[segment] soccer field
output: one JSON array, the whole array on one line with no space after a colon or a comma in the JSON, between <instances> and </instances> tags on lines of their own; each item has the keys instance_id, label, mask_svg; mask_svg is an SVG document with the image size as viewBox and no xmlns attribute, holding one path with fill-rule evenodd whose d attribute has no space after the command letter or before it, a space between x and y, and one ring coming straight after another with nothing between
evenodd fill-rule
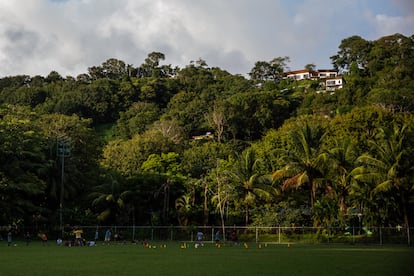
<instances>
[{"instance_id":1,"label":"soccer field","mask_svg":"<svg viewBox=\"0 0 414 276\"><path fill-rule=\"evenodd\" d=\"M0 275L394 275L412 275L412 267L414 259L414 248L407 247L375 246L311 245L298 245L292 244L290 248L285 245L261 244L259 249L258 244L250 243L246 249L243 244L238 246L224 245L220 248L208 243L204 247L196 248L190 243L186 249L182 249L180 243L169 242L152 244L151 248L145 248L140 244L117 244L105 245L101 243L93 247L67 247L51 244L44 246L34 241L28 247L23 243L8 247L3 244L0 249Z\"/></svg>"}]
</instances>

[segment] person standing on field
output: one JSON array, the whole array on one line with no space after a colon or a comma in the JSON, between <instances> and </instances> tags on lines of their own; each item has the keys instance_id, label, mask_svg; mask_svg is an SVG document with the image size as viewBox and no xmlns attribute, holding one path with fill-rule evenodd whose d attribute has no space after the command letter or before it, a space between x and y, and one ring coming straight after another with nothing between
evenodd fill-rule
<instances>
[{"instance_id":1,"label":"person standing on field","mask_svg":"<svg viewBox=\"0 0 414 276\"><path fill-rule=\"evenodd\" d=\"M233 230L230 237L232 242L233 242L234 245L238 245L239 243L238 236L236 230Z\"/></svg>"},{"instance_id":2,"label":"person standing on field","mask_svg":"<svg viewBox=\"0 0 414 276\"><path fill-rule=\"evenodd\" d=\"M11 246L12 242L12 232L10 229L7 236L8 246Z\"/></svg>"},{"instance_id":3,"label":"person standing on field","mask_svg":"<svg viewBox=\"0 0 414 276\"><path fill-rule=\"evenodd\" d=\"M108 230L106 231L104 240L105 244L106 244L108 245L110 241L111 237L111 231L110 229L106 229Z\"/></svg>"},{"instance_id":4,"label":"person standing on field","mask_svg":"<svg viewBox=\"0 0 414 276\"><path fill-rule=\"evenodd\" d=\"M75 236L75 245L78 246L83 246L83 241L82 236L83 230L82 230L77 227L76 227L74 231L73 232Z\"/></svg>"},{"instance_id":5,"label":"person standing on field","mask_svg":"<svg viewBox=\"0 0 414 276\"><path fill-rule=\"evenodd\" d=\"M42 242L42 246L48 245L47 244L48 239L46 234L44 231L41 235Z\"/></svg>"},{"instance_id":6,"label":"person standing on field","mask_svg":"<svg viewBox=\"0 0 414 276\"><path fill-rule=\"evenodd\" d=\"M28 231L25 235L26 245L27 246L30 244L31 240L31 236L29 232Z\"/></svg>"},{"instance_id":7,"label":"person standing on field","mask_svg":"<svg viewBox=\"0 0 414 276\"><path fill-rule=\"evenodd\" d=\"M220 231L218 230L215 234L215 241L216 245L220 244Z\"/></svg>"},{"instance_id":8,"label":"person standing on field","mask_svg":"<svg viewBox=\"0 0 414 276\"><path fill-rule=\"evenodd\" d=\"M95 232L94 240L96 244L96 241L97 243L99 236L99 234L98 227Z\"/></svg>"},{"instance_id":9,"label":"person standing on field","mask_svg":"<svg viewBox=\"0 0 414 276\"><path fill-rule=\"evenodd\" d=\"M204 234L203 233L201 230L199 230L196 235L197 243L199 246L204 246L203 241Z\"/></svg>"}]
</instances>

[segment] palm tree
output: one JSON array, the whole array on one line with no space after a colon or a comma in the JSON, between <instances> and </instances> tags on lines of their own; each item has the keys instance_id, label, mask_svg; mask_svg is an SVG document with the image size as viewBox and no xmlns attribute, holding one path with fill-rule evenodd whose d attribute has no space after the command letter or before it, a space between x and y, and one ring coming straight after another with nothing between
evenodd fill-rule
<instances>
[{"instance_id":1,"label":"palm tree","mask_svg":"<svg viewBox=\"0 0 414 276\"><path fill-rule=\"evenodd\" d=\"M272 186L271 177L261 172L261 159L258 158L254 149L253 148L249 148L239 155L234 165L232 173L233 178L236 183L236 189L242 192L245 217L245 224L248 225L250 219L249 216L249 208L254 205L257 200L269 200L277 193L276 189Z\"/></svg>"},{"instance_id":2,"label":"palm tree","mask_svg":"<svg viewBox=\"0 0 414 276\"><path fill-rule=\"evenodd\" d=\"M187 195L182 195L182 196L176 199L175 202L175 207L177 211L177 218L180 225L181 226L187 226L189 222L192 206L193 208L191 201L191 196Z\"/></svg>"},{"instance_id":3,"label":"palm tree","mask_svg":"<svg viewBox=\"0 0 414 276\"><path fill-rule=\"evenodd\" d=\"M110 221L116 223L122 223L128 220L129 215L129 211L134 210L134 208L127 208L132 200L133 192L123 187L120 177L113 174L109 174L104 180L104 184L95 187L94 191L89 195L92 200L92 205L97 211L97 219L100 221Z\"/></svg>"},{"instance_id":4,"label":"palm tree","mask_svg":"<svg viewBox=\"0 0 414 276\"><path fill-rule=\"evenodd\" d=\"M413 187L409 177L409 172L412 167L412 163L407 161L410 157L405 149L406 137L406 132L407 126L399 126L395 124L392 129L382 128L379 134L378 140L369 142L372 146L372 154L363 154L358 159L362 166L355 168L352 173L356 179L368 183L372 183L376 186L372 189L372 194L376 195L392 191L395 191L394 195L399 195L399 202L402 209L404 222L408 230L408 241L410 244L409 230L408 207L408 202L409 194Z\"/></svg>"},{"instance_id":5,"label":"palm tree","mask_svg":"<svg viewBox=\"0 0 414 276\"><path fill-rule=\"evenodd\" d=\"M283 157L285 164L283 168L275 171L272 175L273 181L283 180L282 191L295 188L297 189L307 185L310 193L310 205L313 210L316 196L316 191L319 184L322 183L322 170L326 161L326 155L321 153L320 147L322 139L324 135L324 128L320 125L312 125L308 122L305 122L304 125L294 130L289 135L290 146L286 151Z\"/></svg>"},{"instance_id":6,"label":"palm tree","mask_svg":"<svg viewBox=\"0 0 414 276\"><path fill-rule=\"evenodd\" d=\"M347 211L347 204L346 200L350 192L351 186L353 180L351 172L355 167L357 156L354 145L350 138L343 138L335 141L335 146L327 151L328 159L330 162L330 167L331 178L334 185L333 189L336 193L339 198L339 207L340 217L343 218Z\"/></svg>"}]
</instances>

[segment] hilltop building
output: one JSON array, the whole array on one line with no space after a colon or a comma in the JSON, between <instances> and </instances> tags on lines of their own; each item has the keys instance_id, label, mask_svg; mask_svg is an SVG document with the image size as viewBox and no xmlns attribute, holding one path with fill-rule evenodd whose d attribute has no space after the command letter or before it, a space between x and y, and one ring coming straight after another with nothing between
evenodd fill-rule
<instances>
[{"instance_id":1,"label":"hilltop building","mask_svg":"<svg viewBox=\"0 0 414 276\"><path fill-rule=\"evenodd\" d=\"M338 74L338 71L333 69L321 69L314 71L306 69L290 71L284 74L285 78L297 81L306 80L320 80L320 85L324 90L329 91L334 91L343 88L344 84L344 81L342 76Z\"/></svg>"}]
</instances>

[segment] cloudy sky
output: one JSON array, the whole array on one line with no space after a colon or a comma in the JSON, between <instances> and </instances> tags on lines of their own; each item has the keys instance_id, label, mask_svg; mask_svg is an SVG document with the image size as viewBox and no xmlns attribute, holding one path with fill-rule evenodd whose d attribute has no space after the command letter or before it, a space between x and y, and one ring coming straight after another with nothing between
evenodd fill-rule
<instances>
[{"instance_id":1,"label":"cloudy sky","mask_svg":"<svg viewBox=\"0 0 414 276\"><path fill-rule=\"evenodd\" d=\"M408 36L414 35L414 0L187 0L0 0L0 77L22 74L45 76L54 70L65 76L76 76L81 73L86 73L88 67L100 64L110 58L117 58L135 66L141 65L149 52L157 51L166 55L165 64L182 67L201 57L211 67L219 67L234 74L247 74L258 60L269 61L275 57L290 56L289 69L302 69L307 63L314 63L318 69L331 68L330 57L335 54L342 39L358 34L368 40L376 40L382 36L398 33Z\"/></svg>"}]
</instances>

